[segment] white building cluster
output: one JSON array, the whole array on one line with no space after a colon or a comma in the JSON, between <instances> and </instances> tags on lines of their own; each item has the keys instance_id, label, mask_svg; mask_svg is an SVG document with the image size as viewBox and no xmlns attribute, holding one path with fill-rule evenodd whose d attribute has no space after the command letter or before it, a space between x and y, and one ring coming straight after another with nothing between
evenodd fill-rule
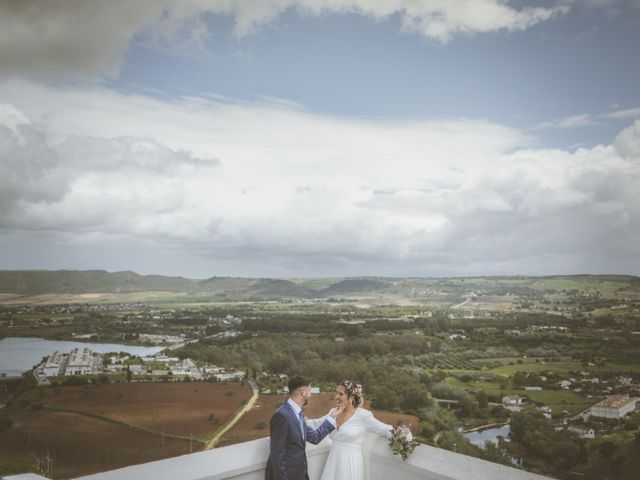
<instances>
[{"instance_id":1,"label":"white building cluster","mask_svg":"<svg viewBox=\"0 0 640 480\"><path fill-rule=\"evenodd\" d=\"M523 403L523 398L517 395L512 396L506 396L502 397L502 403L505 408L513 412L521 412Z\"/></svg>"},{"instance_id":2,"label":"white building cluster","mask_svg":"<svg viewBox=\"0 0 640 480\"><path fill-rule=\"evenodd\" d=\"M88 348L80 349L76 348L70 352L64 374L68 376L75 375L85 375L102 372L102 356L93 352Z\"/></svg>"},{"instance_id":3,"label":"white building cluster","mask_svg":"<svg viewBox=\"0 0 640 480\"><path fill-rule=\"evenodd\" d=\"M94 352L88 348L80 349L76 348L67 354L56 351L37 367L37 374L41 377L68 376L80 376L104 373L119 373L129 370L133 376L170 377L177 379L187 376L195 380L203 380L214 378L219 381L232 381L243 380L246 375L244 371L237 370L230 370L212 365L198 366L194 360L188 358L182 359L161 353L133 361L129 355L114 355L109 357L108 365L103 368L103 356Z\"/></svg>"},{"instance_id":4,"label":"white building cluster","mask_svg":"<svg viewBox=\"0 0 640 480\"><path fill-rule=\"evenodd\" d=\"M626 414L635 410L637 401L639 399L632 398L628 395L613 395L592 406L589 413L594 416L608 418L613 418L618 419L623 418Z\"/></svg>"},{"instance_id":5,"label":"white building cluster","mask_svg":"<svg viewBox=\"0 0 640 480\"><path fill-rule=\"evenodd\" d=\"M102 356L87 348L82 349L76 348L67 354L56 351L51 355L47 359L39 368L41 374L46 377L57 376L67 376L80 375L97 374L102 372Z\"/></svg>"},{"instance_id":6,"label":"white building cluster","mask_svg":"<svg viewBox=\"0 0 640 480\"><path fill-rule=\"evenodd\" d=\"M183 377L187 376L195 380L202 380L210 378L214 378L219 381L243 380L246 376L244 371L234 371L208 364L201 366L196 365L195 361L189 358L181 359L177 357L170 357L163 353L153 355L142 358L142 364L130 364L129 369L134 376L147 375L158 377L163 377L169 375L176 377Z\"/></svg>"},{"instance_id":7,"label":"white building cluster","mask_svg":"<svg viewBox=\"0 0 640 480\"><path fill-rule=\"evenodd\" d=\"M42 372L44 376L57 376L62 374L59 372L64 372L64 365L66 361L65 355L57 351L50 355L42 368Z\"/></svg>"}]
</instances>

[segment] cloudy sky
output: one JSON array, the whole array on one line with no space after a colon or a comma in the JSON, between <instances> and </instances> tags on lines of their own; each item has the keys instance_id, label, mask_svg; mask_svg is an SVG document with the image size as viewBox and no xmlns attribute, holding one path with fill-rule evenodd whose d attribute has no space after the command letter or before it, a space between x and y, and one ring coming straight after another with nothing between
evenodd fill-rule
<instances>
[{"instance_id":1,"label":"cloudy sky","mask_svg":"<svg viewBox=\"0 0 640 480\"><path fill-rule=\"evenodd\" d=\"M203 278L217 275L291 277L382 275L415 276L594 273L640 274L640 0L137 0L84 1L80 0L0 0L0 269L109 269Z\"/></svg>"}]
</instances>

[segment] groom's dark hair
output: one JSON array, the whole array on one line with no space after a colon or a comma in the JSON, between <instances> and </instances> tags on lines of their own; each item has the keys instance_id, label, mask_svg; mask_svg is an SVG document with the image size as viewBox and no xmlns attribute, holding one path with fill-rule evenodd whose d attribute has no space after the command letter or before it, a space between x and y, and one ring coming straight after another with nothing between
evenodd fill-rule
<instances>
[{"instance_id":1,"label":"groom's dark hair","mask_svg":"<svg viewBox=\"0 0 640 480\"><path fill-rule=\"evenodd\" d=\"M310 385L310 379L299 375L295 375L289 378L288 385L289 395L293 394L294 391L301 387Z\"/></svg>"}]
</instances>

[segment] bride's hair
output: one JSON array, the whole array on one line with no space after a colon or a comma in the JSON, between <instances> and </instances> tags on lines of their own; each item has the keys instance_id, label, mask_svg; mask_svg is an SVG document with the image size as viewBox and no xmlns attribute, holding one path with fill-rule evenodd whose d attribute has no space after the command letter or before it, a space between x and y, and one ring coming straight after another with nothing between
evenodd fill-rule
<instances>
[{"instance_id":1,"label":"bride's hair","mask_svg":"<svg viewBox=\"0 0 640 480\"><path fill-rule=\"evenodd\" d=\"M345 388L347 395L351 398L351 402L354 407L357 407L361 405L363 401L362 396L362 386L357 383L347 379L344 379L337 383L339 386L343 386Z\"/></svg>"}]
</instances>

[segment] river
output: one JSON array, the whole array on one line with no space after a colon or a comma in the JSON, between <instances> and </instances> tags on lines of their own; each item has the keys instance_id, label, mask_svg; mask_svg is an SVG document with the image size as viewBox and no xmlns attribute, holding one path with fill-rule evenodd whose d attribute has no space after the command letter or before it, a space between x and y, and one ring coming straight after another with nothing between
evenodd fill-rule
<instances>
[{"instance_id":1,"label":"river","mask_svg":"<svg viewBox=\"0 0 640 480\"><path fill-rule=\"evenodd\" d=\"M149 347L132 345L67 341L46 340L41 338L21 337L8 337L0 340L0 373L9 376L19 376L40 362L42 358L51 354L55 351L66 353L75 348L83 348L87 347L97 353L114 352L125 352L136 355L143 356L151 355L160 351L165 347Z\"/></svg>"},{"instance_id":2,"label":"river","mask_svg":"<svg viewBox=\"0 0 640 480\"><path fill-rule=\"evenodd\" d=\"M497 436L503 436L507 441L510 430L510 426L508 424L500 427L490 428L484 430L466 433L464 435L465 438L475 445L484 448L486 440L497 444Z\"/></svg>"}]
</instances>

